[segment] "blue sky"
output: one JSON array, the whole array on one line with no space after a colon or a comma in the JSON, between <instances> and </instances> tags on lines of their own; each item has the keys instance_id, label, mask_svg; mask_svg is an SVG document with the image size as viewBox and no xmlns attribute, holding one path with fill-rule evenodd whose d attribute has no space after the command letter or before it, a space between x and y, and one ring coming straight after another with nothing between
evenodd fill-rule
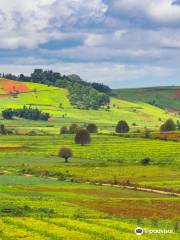
<instances>
[{"instance_id":1,"label":"blue sky","mask_svg":"<svg viewBox=\"0 0 180 240\"><path fill-rule=\"evenodd\" d=\"M175 0L92 0L90 1L84 0L0 0L0 72L13 73L17 74L22 73L29 74L35 68L52 69L60 72L64 74L79 74L84 80L102 82L109 85L114 88L165 85L180 85L180 0Z\"/></svg>"}]
</instances>

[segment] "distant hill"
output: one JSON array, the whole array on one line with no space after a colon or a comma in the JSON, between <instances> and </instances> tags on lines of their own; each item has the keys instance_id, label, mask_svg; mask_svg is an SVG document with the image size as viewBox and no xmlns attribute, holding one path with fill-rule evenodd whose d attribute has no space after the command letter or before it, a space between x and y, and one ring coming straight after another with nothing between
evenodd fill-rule
<instances>
[{"instance_id":1,"label":"distant hill","mask_svg":"<svg viewBox=\"0 0 180 240\"><path fill-rule=\"evenodd\" d=\"M165 110L159 108L142 102L136 102L136 103L119 99L110 96L110 100L109 109L105 106L100 108L99 110L87 109L80 109L71 104L70 97L70 91L66 88L61 88L38 83L26 82L22 82L4 79L0 79L0 112L5 109L9 108L13 108L15 109L25 107L37 108L42 111L49 113L51 117L50 121L54 119L58 119L58 121L65 122L84 122L82 123L93 122L99 124L99 126L111 126L115 124L120 120L126 120L130 125L142 127L148 126L149 127L157 127L161 125L167 118L172 117L176 120L179 118L173 113L168 115Z\"/></svg>"},{"instance_id":2,"label":"distant hill","mask_svg":"<svg viewBox=\"0 0 180 240\"><path fill-rule=\"evenodd\" d=\"M150 87L148 88L144 88L120 89L116 89L112 91L112 95L117 98L122 99L129 101L139 101L151 104L151 105L158 106L158 107L170 110L175 111L175 110L180 111L180 87Z\"/></svg>"}]
</instances>

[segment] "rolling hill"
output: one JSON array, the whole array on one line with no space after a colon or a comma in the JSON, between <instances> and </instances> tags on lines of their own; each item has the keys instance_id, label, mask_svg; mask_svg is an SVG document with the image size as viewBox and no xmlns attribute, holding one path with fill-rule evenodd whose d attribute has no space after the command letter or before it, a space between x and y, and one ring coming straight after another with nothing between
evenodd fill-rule
<instances>
[{"instance_id":1,"label":"rolling hill","mask_svg":"<svg viewBox=\"0 0 180 240\"><path fill-rule=\"evenodd\" d=\"M65 88L60 88L37 83L27 82L19 82L11 80L4 79L0 79L0 110L11 108L21 108L24 106L35 108L37 108L45 112L50 112L51 118L58 119L68 119L73 122L93 122L97 123L101 125L114 125L121 119L127 120L129 124L143 127L146 126L153 127L157 127L161 125L164 120L170 117L174 117L177 121L177 119L174 113L168 113L164 110L146 103L140 102L133 102L127 101L113 97L111 97L110 108L109 110L105 107L98 110L90 110L78 109L71 105L69 98L69 91Z\"/></svg>"},{"instance_id":2,"label":"rolling hill","mask_svg":"<svg viewBox=\"0 0 180 240\"><path fill-rule=\"evenodd\" d=\"M117 89L113 90L112 96L129 101L140 101L152 104L161 108L164 108L169 110L170 111L179 111L180 109L180 87L148 87L150 88L145 88Z\"/></svg>"}]
</instances>

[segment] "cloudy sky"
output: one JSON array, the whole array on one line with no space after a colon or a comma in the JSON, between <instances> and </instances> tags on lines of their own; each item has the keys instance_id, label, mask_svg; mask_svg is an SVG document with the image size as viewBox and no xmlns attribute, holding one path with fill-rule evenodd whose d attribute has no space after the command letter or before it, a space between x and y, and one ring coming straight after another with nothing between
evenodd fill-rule
<instances>
[{"instance_id":1,"label":"cloudy sky","mask_svg":"<svg viewBox=\"0 0 180 240\"><path fill-rule=\"evenodd\" d=\"M92 81L103 82L115 88L124 87L131 87L161 85L180 85L180 0L81 0L0 0L0 72L13 73L17 74L22 73L28 74L35 68L41 67L45 69L51 69L66 74L77 73L85 80Z\"/></svg>"}]
</instances>

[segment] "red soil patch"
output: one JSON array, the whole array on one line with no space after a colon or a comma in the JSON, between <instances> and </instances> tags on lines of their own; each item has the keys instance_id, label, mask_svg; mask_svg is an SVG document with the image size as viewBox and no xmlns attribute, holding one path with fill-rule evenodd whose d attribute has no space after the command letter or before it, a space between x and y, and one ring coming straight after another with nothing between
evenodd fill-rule
<instances>
[{"instance_id":1,"label":"red soil patch","mask_svg":"<svg viewBox=\"0 0 180 240\"><path fill-rule=\"evenodd\" d=\"M8 151L6 150L11 151L21 150L30 149L28 147L24 146L18 146L14 147L9 146L5 147L0 147L0 151Z\"/></svg>"},{"instance_id":2,"label":"red soil patch","mask_svg":"<svg viewBox=\"0 0 180 240\"><path fill-rule=\"evenodd\" d=\"M153 137L157 139L168 140L175 140L180 141L180 133L161 133L157 134L154 134Z\"/></svg>"},{"instance_id":3,"label":"red soil patch","mask_svg":"<svg viewBox=\"0 0 180 240\"><path fill-rule=\"evenodd\" d=\"M144 115L140 115L137 117L141 120L143 120L149 122L154 122L158 120L154 118L149 116Z\"/></svg>"},{"instance_id":4,"label":"red soil patch","mask_svg":"<svg viewBox=\"0 0 180 240\"><path fill-rule=\"evenodd\" d=\"M26 191L39 192L68 192L80 194L84 194L89 196L92 195L104 197L117 198L125 198L129 197L129 195L121 193L117 193L100 190L94 189L73 189L57 188L22 188L26 190Z\"/></svg>"},{"instance_id":5,"label":"red soil patch","mask_svg":"<svg viewBox=\"0 0 180 240\"><path fill-rule=\"evenodd\" d=\"M6 80L0 80L0 84L1 84L3 89L6 94L13 93L19 93L17 92L24 93L32 91L23 83L17 82L18 81Z\"/></svg>"},{"instance_id":6,"label":"red soil patch","mask_svg":"<svg viewBox=\"0 0 180 240\"><path fill-rule=\"evenodd\" d=\"M169 201L161 200L163 201L157 200L148 201L142 200L123 200L121 201L70 201L70 203L75 204L95 210L107 213L113 214L113 215L118 217L135 218L148 218L175 219L179 217L180 207L180 201Z\"/></svg>"},{"instance_id":7,"label":"red soil patch","mask_svg":"<svg viewBox=\"0 0 180 240\"><path fill-rule=\"evenodd\" d=\"M178 98L180 98L180 89L178 89L178 91L177 89L175 93Z\"/></svg>"}]
</instances>

